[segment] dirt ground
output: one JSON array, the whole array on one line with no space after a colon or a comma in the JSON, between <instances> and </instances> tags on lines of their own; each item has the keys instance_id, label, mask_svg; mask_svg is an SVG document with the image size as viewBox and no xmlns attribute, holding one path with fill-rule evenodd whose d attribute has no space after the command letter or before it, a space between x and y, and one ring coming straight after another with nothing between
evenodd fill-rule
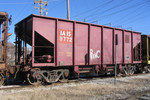
<instances>
[{"instance_id":1,"label":"dirt ground","mask_svg":"<svg viewBox=\"0 0 150 100\"><path fill-rule=\"evenodd\" d=\"M41 86L30 88L17 89L5 90L0 90L0 96L1 100L112 100L123 99L142 91L149 90L150 90L150 74L144 74L142 75L126 77L118 77L116 86L114 86L114 79L112 78L107 78L101 79L103 78L97 78L93 80L79 82L77 83L66 83L55 85Z\"/></svg>"}]
</instances>

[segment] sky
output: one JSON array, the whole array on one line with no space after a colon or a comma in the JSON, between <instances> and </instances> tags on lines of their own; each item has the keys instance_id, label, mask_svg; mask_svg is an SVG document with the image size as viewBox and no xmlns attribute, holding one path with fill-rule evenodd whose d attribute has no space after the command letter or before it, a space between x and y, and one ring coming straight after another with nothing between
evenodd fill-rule
<instances>
[{"instance_id":1,"label":"sky","mask_svg":"<svg viewBox=\"0 0 150 100\"><path fill-rule=\"evenodd\" d=\"M70 0L70 18L71 20L80 21L85 21L89 23L91 23L108 26L126 29L135 31L140 32L143 34L150 35L150 0ZM13 33L13 35L9 37L8 41L13 43L14 41L15 43L15 31L14 33L15 24L17 23L31 14L35 14L39 15L40 14L38 10L33 7L38 7L38 4L34 4L34 0L0 0L0 11L5 12L7 12L11 17L12 15L12 22L10 26L9 24L9 33ZM43 7L48 9L47 13L48 12L47 16L59 18L67 19L67 0L44 0L49 2L49 4L45 7Z\"/></svg>"}]
</instances>

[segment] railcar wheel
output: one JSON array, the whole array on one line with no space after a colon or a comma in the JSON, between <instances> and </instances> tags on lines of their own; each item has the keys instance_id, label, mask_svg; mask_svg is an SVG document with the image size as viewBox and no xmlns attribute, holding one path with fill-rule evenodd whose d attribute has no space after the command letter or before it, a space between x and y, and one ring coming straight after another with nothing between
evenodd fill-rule
<instances>
[{"instance_id":1,"label":"railcar wheel","mask_svg":"<svg viewBox=\"0 0 150 100\"><path fill-rule=\"evenodd\" d=\"M123 76L127 76L128 75L128 71L127 66L123 66L122 69Z\"/></svg>"},{"instance_id":2,"label":"railcar wheel","mask_svg":"<svg viewBox=\"0 0 150 100\"><path fill-rule=\"evenodd\" d=\"M141 72L144 73L150 73L150 66L145 66L143 71Z\"/></svg>"},{"instance_id":3,"label":"railcar wheel","mask_svg":"<svg viewBox=\"0 0 150 100\"><path fill-rule=\"evenodd\" d=\"M34 85L38 85L42 83L42 76L37 72L41 69L36 68L35 69L31 69L31 70L27 75L27 81L30 83L28 84Z\"/></svg>"},{"instance_id":4,"label":"railcar wheel","mask_svg":"<svg viewBox=\"0 0 150 100\"><path fill-rule=\"evenodd\" d=\"M0 86L4 85L4 77L1 73L0 76Z\"/></svg>"},{"instance_id":5,"label":"railcar wheel","mask_svg":"<svg viewBox=\"0 0 150 100\"><path fill-rule=\"evenodd\" d=\"M123 66L122 69L123 67L122 71L123 69L123 74L124 76L133 75L135 71L135 66Z\"/></svg>"},{"instance_id":6,"label":"railcar wheel","mask_svg":"<svg viewBox=\"0 0 150 100\"><path fill-rule=\"evenodd\" d=\"M133 75L135 71L135 66L129 66L128 70L128 74L131 75Z\"/></svg>"},{"instance_id":7,"label":"railcar wheel","mask_svg":"<svg viewBox=\"0 0 150 100\"><path fill-rule=\"evenodd\" d=\"M68 70L64 70L64 71L60 78L59 79L60 82L67 82L69 77L69 70L67 69Z\"/></svg>"},{"instance_id":8,"label":"railcar wheel","mask_svg":"<svg viewBox=\"0 0 150 100\"><path fill-rule=\"evenodd\" d=\"M150 73L150 66L148 66L147 72Z\"/></svg>"}]
</instances>

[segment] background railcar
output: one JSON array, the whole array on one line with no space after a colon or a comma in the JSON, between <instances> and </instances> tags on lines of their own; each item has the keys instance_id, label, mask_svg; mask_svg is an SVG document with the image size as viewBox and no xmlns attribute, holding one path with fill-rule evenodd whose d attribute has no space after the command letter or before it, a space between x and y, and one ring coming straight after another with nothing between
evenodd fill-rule
<instances>
[{"instance_id":1,"label":"background railcar","mask_svg":"<svg viewBox=\"0 0 150 100\"><path fill-rule=\"evenodd\" d=\"M145 66L142 68L144 68L144 72L150 72L150 35L143 35L141 36L142 38L142 63L143 65L141 66Z\"/></svg>"}]
</instances>

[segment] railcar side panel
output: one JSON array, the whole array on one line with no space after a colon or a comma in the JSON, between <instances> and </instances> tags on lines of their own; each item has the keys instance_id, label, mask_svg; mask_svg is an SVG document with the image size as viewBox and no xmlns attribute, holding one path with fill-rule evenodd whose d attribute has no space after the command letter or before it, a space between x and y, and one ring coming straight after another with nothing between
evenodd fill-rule
<instances>
[{"instance_id":1,"label":"railcar side panel","mask_svg":"<svg viewBox=\"0 0 150 100\"><path fill-rule=\"evenodd\" d=\"M75 38L75 45L74 43L75 47L74 49L75 54L74 58L75 56L75 62L74 60L75 65L87 65L88 63L88 25L79 23L76 23L75 30L75 35L74 40Z\"/></svg>"},{"instance_id":2,"label":"railcar side panel","mask_svg":"<svg viewBox=\"0 0 150 100\"><path fill-rule=\"evenodd\" d=\"M101 27L93 26L91 26L90 31L90 65L95 64L101 64Z\"/></svg>"},{"instance_id":3,"label":"railcar side panel","mask_svg":"<svg viewBox=\"0 0 150 100\"><path fill-rule=\"evenodd\" d=\"M112 44L113 46L113 29L108 28L104 28L103 31L103 64L113 64L113 59L112 58L113 54L112 50L113 52Z\"/></svg>"},{"instance_id":4,"label":"railcar side panel","mask_svg":"<svg viewBox=\"0 0 150 100\"><path fill-rule=\"evenodd\" d=\"M33 49L32 53L34 53L34 57L33 55L34 61L33 66L51 66L53 62L53 65L55 61L54 60L55 57L54 54L55 47L54 49L55 43L55 26L56 22L55 20L45 19L38 18L34 18L33 23L34 27L33 25L34 28L32 29L34 29L32 34L34 34L33 40L34 38L34 43L33 43L34 45L32 51ZM50 62L44 62L41 60L44 56L45 55L50 55L52 57L52 61Z\"/></svg>"},{"instance_id":5,"label":"railcar side panel","mask_svg":"<svg viewBox=\"0 0 150 100\"><path fill-rule=\"evenodd\" d=\"M58 66L73 65L73 58L72 54L73 55L72 53L73 49L72 51L73 47L73 23L71 22L62 21L58 21L58 25L57 36L57 62Z\"/></svg>"},{"instance_id":6,"label":"railcar side panel","mask_svg":"<svg viewBox=\"0 0 150 100\"><path fill-rule=\"evenodd\" d=\"M41 36L45 38L49 41L54 44L55 42L55 20L45 19L38 18L34 18L34 20L35 32L39 33Z\"/></svg>"},{"instance_id":7,"label":"railcar side panel","mask_svg":"<svg viewBox=\"0 0 150 100\"><path fill-rule=\"evenodd\" d=\"M133 33L133 61L140 61L141 59L141 54L140 56L141 50L141 34L135 33Z\"/></svg>"},{"instance_id":8,"label":"railcar side panel","mask_svg":"<svg viewBox=\"0 0 150 100\"><path fill-rule=\"evenodd\" d=\"M125 64L129 64L132 63L132 58L131 51L132 53L131 48L131 32L126 32L125 30L124 35L124 62Z\"/></svg>"},{"instance_id":9,"label":"railcar side panel","mask_svg":"<svg viewBox=\"0 0 150 100\"><path fill-rule=\"evenodd\" d=\"M117 52L117 62L118 64L123 63L123 31L121 30L115 30L115 34L114 32L115 35L117 34L118 35L118 39ZM115 57L115 41L114 42L114 59ZM115 40L115 36L114 37L114 41Z\"/></svg>"}]
</instances>

